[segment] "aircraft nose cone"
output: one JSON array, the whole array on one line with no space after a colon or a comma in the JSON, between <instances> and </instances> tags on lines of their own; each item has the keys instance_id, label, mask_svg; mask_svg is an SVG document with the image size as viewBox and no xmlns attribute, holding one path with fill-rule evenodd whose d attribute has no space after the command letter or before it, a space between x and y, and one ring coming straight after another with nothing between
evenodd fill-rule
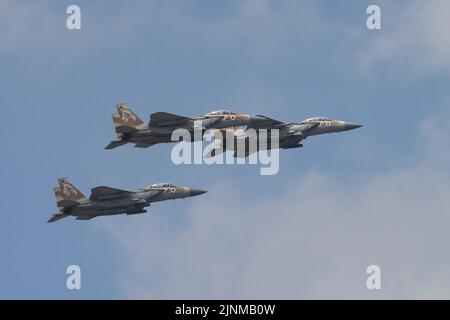
<instances>
[{"instance_id":1,"label":"aircraft nose cone","mask_svg":"<svg viewBox=\"0 0 450 320\"><path fill-rule=\"evenodd\" d=\"M363 126L357 123L350 122L346 122L345 126L346 128L346 130L350 130L362 127Z\"/></svg>"},{"instance_id":2,"label":"aircraft nose cone","mask_svg":"<svg viewBox=\"0 0 450 320\"><path fill-rule=\"evenodd\" d=\"M190 189L190 196L195 196L203 194L207 192L207 191L199 189Z\"/></svg>"}]
</instances>

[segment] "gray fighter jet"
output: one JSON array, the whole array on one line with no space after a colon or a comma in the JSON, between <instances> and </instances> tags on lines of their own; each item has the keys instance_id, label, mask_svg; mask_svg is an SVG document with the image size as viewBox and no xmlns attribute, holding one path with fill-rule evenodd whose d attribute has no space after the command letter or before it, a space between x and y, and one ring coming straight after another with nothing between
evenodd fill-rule
<instances>
[{"instance_id":1,"label":"gray fighter jet","mask_svg":"<svg viewBox=\"0 0 450 320\"><path fill-rule=\"evenodd\" d=\"M99 186L91 189L91 195L88 199L74 186L65 178L58 179L59 187L54 188L54 191L59 209L58 213L54 214L48 222L53 222L69 216L75 216L77 220L88 220L98 216L125 214L129 215L136 214L145 213L144 208L148 206L153 202L190 197L200 195L207 191L185 187L177 186L167 183L154 184L144 188L133 191L129 191L103 186Z\"/></svg>"},{"instance_id":2,"label":"gray fighter jet","mask_svg":"<svg viewBox=\"0 0 450 320\"><path fill-rule=\"evenodd\" d=\"M238 113L227 110L223 110L211 112L202 116L190 118L164 112L158 112L151 114L150 120L149 124L145 124L125 103L116 105L118 112L112 115L113 121L117 135L117 139L111 142L105 149L110 149L118 147L127 143L134 143L136 147L146 148L155 144L172 142L171 137L173 131L180 128L184 128L191 132L191 138L193 142L196 137L193 133L195 129L202 130L202 138L204 131L211 129L221 129L233 127L252 125L258 125L259 121L265 122L267 120L261 117ZM201 120L201 127L194 126Z\"/></svg>"},{"instance_id":3,"label":"gray fighter jet","mask_svg":"<svg viewBox=\"0 0 450 320\"><path fill-rule=\"evenodd\" d=\"M260 120L256 125L249 125L245 131L233 131L234 143L230 144L226 143L226 139L227 135L223 135L222 139L216 139L215 144L215 148L211 150L208 156L213 157L227 150L234 151L234 157L246 157L255 152L265 149L272 149L271 132L272 129L279 129L279 136L278 147L282 149L289 149L303 147L300 142L310 136L327 133L331 133L352 130L363 126L357 123L338 120L334 120L324 117L316 117L307 119L300 122L290 123L286 123L263 116L258 116ZM266 144L261 145L258 133L258 129L267 129L267 140ZM242 150L238 150L238 145L245 146ZM252 141L254 146L251 147ZM248 129L256 129L252 131ZM266 119L263 122L262 118Z\"/></svg>"}]
</instances>

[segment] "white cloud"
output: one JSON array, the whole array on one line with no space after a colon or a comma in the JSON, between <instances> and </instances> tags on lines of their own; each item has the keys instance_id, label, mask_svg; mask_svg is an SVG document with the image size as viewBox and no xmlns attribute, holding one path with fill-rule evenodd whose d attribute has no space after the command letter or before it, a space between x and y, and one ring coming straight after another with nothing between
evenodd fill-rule
<instances>
[{"instance_id":1,"label":"white cloud","mask_svg":"<svg viewBox=\"0 0 450 320\"><path fill-rule=\"evenodd\" d=\"M235 190L232 181L220 183L201 199L192 200L195 204L188 210L186 223L175 231L170 228L161 230L161 222L148 215L132 221L103 220L102 224L115 240L124 257L125 268L120 276L120 288L124 297L131 298L450 298L450 271L448 267L450 260L447 248L450 244L448 233L450 197L449 169L447 160L450 154L446 137L450 134L450 124L441 114L428 120L423 127L423 158L413 166L342 184L337 178L316 171L298 175L298 180L281 185L266 185L277 193L282 189L281 196L259 199L249 190ZM377 263L382 268L382 291L376 292L365 289L366 266Z\"/></svg>"},{"instance_id":2,"label":"white cloud","mask_svg":"<svg viewBox=\"0 0 450 320\"><path fill-rule=\"evenodd\" d=\"M0 4L0 53L21 57L31 60L37 67L44 61L67 63L75 59L104 59L108 52L139 50L141 46L152 43L168 46L181 54L188 48L203 47L207 50L222 50L228 53L237 52L244 53L249 59L268 60L275 58L307 56L310 49L328 43L334 48L339 62L348 52L339 46L344 45L357 54L359 66L364 70L370 70L382 62L391 62L412 70L449 70L450 40L450 2L445 0L392 2L381 2L383 30L371 31L365 30L363 25L348 25L338 17L326 17L321 11L321 6L314 1L285 1L249 0L235 2L230 11L211 20L200 15L184 2L142 2L137 6L122 5L115 2L110 4L108 12L104 11L101 5L91 4L82 6L82 31L70 31L65 28L66 8L31 2L4 1Z\"/></svg>"},{"instance_id":3,"label":"white cloud","mask_svg":"<svg viewBox=\"0 0 450 320\"><path fill-rule=\"evenodd\" d=\"M297 181L279 185L264 185L281 196L256 200L252 190L236 190L232 181L219 183L203 197L186 202L187 214L176 231L151 215L99 220L124 255L123 272L119 274L119 286L124 297L139 298L421 298L450 298L450 272L447 268L450 262L448 228L450 220L448 213L450 187L448 173L450 123L448 114L434 116L423 124L422 159L413 166L370 177L360 178L345 186L335 177L319 172L296 173ZM176 47L188 48L193 44L204 44L205 48L241 50L261 59L279 55L280 48L288 52L292 44L305 44L305 51L315 45L315 36L322 41L329 40L333 22L322 20L312 2L290 1L274 7L271 1L249 0L236 7L232 14L216 19L214 24L194 15L182 4L157 6L153 3L145 10L124 9L105 12L96 7L82 8L83 21L81 34L65 30L65 8L49 7L32 2L2 1L0 5L0 53L52 61L57 57L64 63L79 55L89 59L96 51L102 58L110 49L133 50L128 45L139 45L142 41L129 41L143 35L165 34L165 42L176 41ZM413 68L436 70L450 68L450 27L447 17L450 10L449 1L409 1L407 7L382 7L382 14L399 16L391 25L385 23L372 44L363 51L362 65L368 68L387 61ZM370 264L379 264L382 269L382 292L369 292L365 287L365 269ZM349 47L361 39L353 37Z\"/></svg>"},{"instance_id":4,"label":"white cloud","mask_svg":"<svg viewBox=\"0 0 450 320\"><path fill-rule=\"evenodd\" d=\"M362 35L367 39L376 34L375 38L361 53L360 64L365 69L375 66L381 62L398 64L407 69L418 71L428 70L435 71L443 70L448 71L450 67L450 26L450 21L448 17L450 13L450 2L446 0L438 0L424 1L417 0L404 2L385 2L381 5L382 19L382 30L374 31L367 31Z\"/></svg>"},{"instance_id":5,"label":"white cloud","mask_svg":"<svg viewBox=\"0 0 450 320\"><path fill-rule=\"evenodd\" d=\"M200 15L184 2L175 2L143 1L134 6L117 2L110 3L106 12L101 5L92 3L81 5L82 30L70 31L66 29L66 9L65 5L53 6L49 3L21 2L5 0L0 5L0 53L31 55L46 54L54 57L62 54L70 58L77 55L91 57L93 53L101 53L103 58L106 50L110 49L127 51L153 42L155 46L171 43L179 47L181 51L189 46L204 45L206 49L212 48L245 51L256 57L264 57L272 53L278 53L280 43L295 44L308 39L315 39L323 30L313 1L285 1L279 4L266 0L248 0L231 3L232 9L226 14L217 16L213 21Z\"/></svg>"}]
</instances>

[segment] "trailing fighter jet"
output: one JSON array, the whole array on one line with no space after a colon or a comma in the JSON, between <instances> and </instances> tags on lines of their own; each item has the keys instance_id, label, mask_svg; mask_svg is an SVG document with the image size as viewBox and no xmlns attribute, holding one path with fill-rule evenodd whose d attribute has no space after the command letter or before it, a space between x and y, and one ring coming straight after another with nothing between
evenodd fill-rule
<instances>
[{"instance_id":1,"label":"trailing fighter jet","mask_svg":"<svg viewBox=\"0 0 450 320\"><path fill-rule=\"evenodd\" d=\"M185 187L177 186L167 183L154 184L144 188L133 191L129 191L103 186L99 186L91 189L91 195L88 199L74 186L65 178L58 179L59 187L54 188L54 191L59 209L58 213L54 214L48 222L53 222L69 216L75 216L77 220L88 220L98 216L125 214L129 215L136 214L145 213L144 208L148 206L153 202L190 197L200 195L207 191Z\"/></svg>"},{"instance_id":2,"label":"trailing fighter jet","mask_svg":"<svg viewBox=\"0 0 450 320\"><path fill-rule=\"evenodd\" d=\"M208 129L221 129L240 126L253 125L257 125L259 121L266 121L266 119L256 116L238 113L226 110L215 111L201 116L190 118L164 112L158 112L151 114L149 124L145 124L125 103L116 105L118 112L112 115L113 121L117 135L117 139L111 142L105 149L111 149L125 144L129 142L134 143L136 147L146 148L155 144L173 142L171 139L172 132L177 129L182 128L189 130L191 133L192 142L195 138L194 129L202 129L202 134ZM195 121L201 120L202 127L195 127Z\"/></svg>"},{"instance_id":3,"label":"trailing fighter jet","mask_svg":"<svg viewBox=\"0 0 450 320\"><path fill-rule=\"evenodd\" d=\"M338 120L334 120L324 117L316 117L307 119L300 122L290 123L286 123L263 116L257 116L261 119L265 117L265 121L260 120L257 125L251 126L247 126L247 130L243 131L234 131L233 137L234 139L234 144L226 144L226 135L221 139L216 139L215 144L215 148L210 151L208 157L213 157L227 150L234 151L234 157L246 157L255 152L265 149L272 149L271 132L272 129L279 129L279 140L278 147L282 149L289 149L303 147L300 142L310 136L328 133L346 131L362 127L360 124ZM258 133L258 129L267 129L267 141L265 145L261 145ZM244 146L243 150L238 150L239 145ZM250 146L252 141L255 143L253 148ZM255 129L255 131L248 130Z\"/></svg>"}]
</instances>

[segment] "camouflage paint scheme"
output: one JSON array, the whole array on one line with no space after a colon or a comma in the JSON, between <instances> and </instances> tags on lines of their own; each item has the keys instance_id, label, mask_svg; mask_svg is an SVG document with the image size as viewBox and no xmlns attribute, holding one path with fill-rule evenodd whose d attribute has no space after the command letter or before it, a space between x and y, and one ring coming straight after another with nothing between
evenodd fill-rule
<instances>
[{"instance_id":1,"label":"camouflage paint scheme","mask_svg":"<svg viewBox=\"0 0 450 320\"><path fill-rule=\"evenodd\" d=\"M257 125L259 121L266 121L258 116L247 115L225 110L216 111L197 117L189 118L164 112L158 112L151 114L150 120L148 125L143 122L126 104L117 104L116 107L118 112L112 115L113 121L117 135L117 139L111 142L105 149L110 149L118 147L127 143L134 143L136 147L146 148L159 143L167 143L172 142L171 137L173 131L180 128L183 128L191 132L192 141L194 141L196 135L193 134L195 129L202 129L201 139L205 130L212 129L223 129L233 127L252 125ZM194 122L201 120L202 128L196 128Z\"/></svg>"},{"instance_id":2,"label":"camouflage paint scheme","mask_svg":"<svg viewBox=\"0 0 450 320\"><path fill-rule=\"evenodd\" d=\"M146 212L145 207L150 206L150 203L155 202L173 199L180 199L200 195L207 192L203 190L184 187L166 183L155 184L135 191L129 191L103 186L99 186L91 189L91 195L88 199L74 186L65 178L58 179L59 186L54 188L57 204L59 208L59 212L53 215L49 222L57 221L70 215L77 217L77 220L88 220L98 216L122 214L138 214Z\"/></svg>"},{"instance_id":3,"label":"camouflage paint scheme","mask_svg":"<svg viewBox=\"0 0 450 320\"><path fill-rule=\"evenodd\" d=\"M266 122L260 121L256 126L247 126L247 129L254 129L258 134L260 129L267 129L267 141L265 147L261 145L259 138L256 137L257 149L250 151L248 147L251 138L250 130L239 132L237 130L233 136L235 144L231 147L226 145L226 136L215 144L218 146L208 155L212 157L225 151L225 148L234 152L234 157L245 157L259 150L268 149L272 149L272 145L270 137L272 129L279 129L279 140L278 147L282 149L289 149L303 147L300 142L310 136L328 133L332 133L351 130L362 127L362 125L356 123L329 119L325 117L316 117L307 119L300 122L290 123L286 123L263 116L258 116L266 118ZM237 152L238 143L246 146L246 149Z\"/></svg>"}]
</instances>

